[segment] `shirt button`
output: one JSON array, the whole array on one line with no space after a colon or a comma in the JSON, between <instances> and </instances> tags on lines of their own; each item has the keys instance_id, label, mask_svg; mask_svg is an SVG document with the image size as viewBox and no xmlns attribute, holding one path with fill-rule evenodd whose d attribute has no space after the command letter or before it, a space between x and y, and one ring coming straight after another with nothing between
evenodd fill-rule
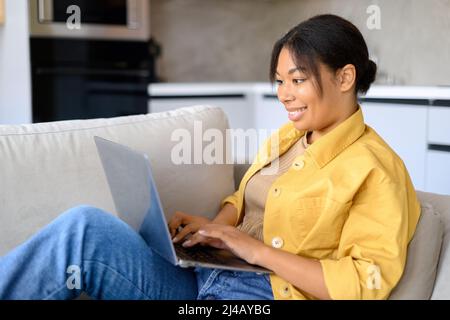
<instances>
[{"instance_id":1,"label":"shirt button","mask_svg":"<svg viewBox=\"0 0 450 320\"><path fill-rule=\"evenodd\" d=\"M280 237L274 237L272 240L272 247L276 248L278 249L283 247L284 242L282 238Z\"/></svg>"},{"instance_id":2,"label":"shirt button","mask_svg":"<svg viewBox=\"0 0 450 320\"><path fill-rule=\"evenodd\" d=\"M279 291L280 296L283 298L289 298L291 296L291 292L289 287L286 283L286 285L282 286Z\"/></svg>"},{"instance_id":3,"label":"shirt button","mask_svg":"<svg viewBox=\"0 0 450 320\"><path fill-rule=\"evenodd\" d=\"M295 162L294 160L293 167L294 169L299 170L303 169L305 165L304 161L302 160L296 160Z\"/></svg>"},{"instance_id":4,"label":"shirt button","mask_svg":"<svg viewBox=\"0 0 450 320\"><path fill-rule=\"evenodd\" d=\"M273 196L275 197L279 197L281 193L281 188L279 187L277 187L273 189Z\"/></svg>"}]
</instances>

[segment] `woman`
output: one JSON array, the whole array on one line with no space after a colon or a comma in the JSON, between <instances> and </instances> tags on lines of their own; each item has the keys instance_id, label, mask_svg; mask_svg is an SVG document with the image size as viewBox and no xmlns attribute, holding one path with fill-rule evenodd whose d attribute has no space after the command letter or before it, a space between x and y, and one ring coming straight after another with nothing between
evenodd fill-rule
<instances>
[{"instance_id":1,"label":"woman","mask_svg":"<svg viewBox=\"0 0 450 320\"><path fill-rule=\"evenodd\" d=\"M404 270L408 243L412 237L420 215L420 206L407 171L401 160L373 130L364 124L362 112L357 102L357 94L366 92L375 78L376 66L368 57L368 50L362 35L352 23L333 15L319 15L299 24L276 42L272 55L270 77L276 82L278 98L287 110L290 122L281 128L261 149L255 161L245 175L237 192L223 200L220 212L213 221L178 211L168 224L175 242L183 241L183 246L206 245L228 249L246 261L274 270L270 276L250 273L198 268L194 270L172 266L149 249L141 238L124 223L112 216L92 207L77 207L62 215L33 238L0 260L0 298L69 299L85 291L92 297L104 299L379 299L385 299L398 282ZM68 266L79 266L82 274L82 283L68 286ZM279 168L270 175L263 171L276 161Z\"/></svg>"}]
</instances>

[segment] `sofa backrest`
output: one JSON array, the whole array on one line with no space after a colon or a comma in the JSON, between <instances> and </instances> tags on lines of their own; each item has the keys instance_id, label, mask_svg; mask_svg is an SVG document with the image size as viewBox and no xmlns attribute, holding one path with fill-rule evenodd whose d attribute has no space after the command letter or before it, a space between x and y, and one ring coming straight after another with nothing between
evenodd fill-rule
<instances>
[{"instance_id":1,"label":"sofa backrest","mask_svg":"<svg viewBox=\"0 0 450 320\"><path fill-rule=\"evenodd\" d=\"M22 242L61 213L73 206L84 204L95 206L116 214L113 202L93 139L95 135L118 142L145 153L149 156L155 180L158 187L166 215L170 216L176 210L213 217L219 209L220 201L234 191L233 164L189 164L175 165L170 157L175 146L180 144L180 139L171 141L172 135L178 128L191 135L193 144L194 130L218 129L224 136L228 125L227 117L220 108L209 106L195 106L162 113L105 119L82 120L22 125L0 125L0 256ZM200 149L208 143L200 143Z\"/></svg>"},{"instance_id":2,"label":"sofa backrest","mask_svg":"<svg viewBox=\"0 0 450 320\"><path fill-rule=\"evenodd\" d=\"M443 240L441 248L435 283L431 299L433 300L450 299L450 195L442 195L418 191L418 195L421 203L428 203L432 205L435 211L439 212L444 229Z\"/></svg>"}]
</instances>

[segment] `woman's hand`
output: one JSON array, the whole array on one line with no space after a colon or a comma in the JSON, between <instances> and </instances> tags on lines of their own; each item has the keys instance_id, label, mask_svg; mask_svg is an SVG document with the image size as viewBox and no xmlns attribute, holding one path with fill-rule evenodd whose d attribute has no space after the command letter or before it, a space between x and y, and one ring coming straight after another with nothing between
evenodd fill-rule
<instances>
[{"instance_id":1,"label":"woman's hand","mask_svg":"<svg viewBox=\"0 0 450 320\"><path fill-rule=\"evenodd\" d=\"M176 211L172 218L170 220L168 224L170 232L174 243L178 242L183 239L190 234L194 234L204 225L212 222L207 218L200 216L191 215L180 211ZM179 232L179 227L183 227Z\"/></svg>"},{"instance_id":2,"label":"woman's hand","mask_svg":"<svg viewBox=\"0 0 450 320\"><path fill-rule=\"evenodd\" d=\"M197 233L193 235L190 239L183 243L183 246L187 247L191 247L197 244L206 244L216 248L229 250L237 256L251 264L258 264L258 259L262 251L266 246L264 243L254 238L232 226L217 224L206 224L201 227Z\"/></svg>"}]
</instances>

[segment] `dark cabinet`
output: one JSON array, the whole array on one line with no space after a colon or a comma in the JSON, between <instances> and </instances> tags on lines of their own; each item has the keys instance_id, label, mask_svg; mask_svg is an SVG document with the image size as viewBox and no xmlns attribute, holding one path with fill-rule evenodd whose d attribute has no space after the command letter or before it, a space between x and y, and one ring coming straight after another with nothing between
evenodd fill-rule
<instances>
[{"instance_id":1,"label":"dark cabinet","mask_svg":"<svg viewBox=\"0 0 450 320\"><path fill-rule=\"evenodd\" d=\"M148 113L147 87L152 82L156 82L155 65L156 53L153 42L139 42L103 41L64 39L31 38L32 79L33 107L33 122L44 122L62 120L103 118Z\"/></svg>"}]
</instances>

